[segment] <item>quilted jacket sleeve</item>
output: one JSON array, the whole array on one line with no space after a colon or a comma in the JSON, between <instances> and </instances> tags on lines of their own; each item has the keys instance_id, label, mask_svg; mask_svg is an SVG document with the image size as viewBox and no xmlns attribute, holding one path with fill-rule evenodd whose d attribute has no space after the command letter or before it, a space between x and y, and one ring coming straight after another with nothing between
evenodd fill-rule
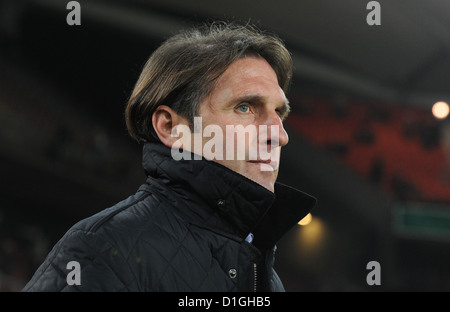
<instances>
[{"instance_id":1,"label":"quilted jacket sleeve","mask_svg":"<svg viewBox=\"0 0 450 312\"><path fill-rule=\"evenodd\" d=\"M45 260L22 291L49 291L53 292L66 291L137 291L136 280L129 268L124 255L110 242L101 237L99 234L73 229L68 232L54 247Z\"/></svg>"}]
</instances>

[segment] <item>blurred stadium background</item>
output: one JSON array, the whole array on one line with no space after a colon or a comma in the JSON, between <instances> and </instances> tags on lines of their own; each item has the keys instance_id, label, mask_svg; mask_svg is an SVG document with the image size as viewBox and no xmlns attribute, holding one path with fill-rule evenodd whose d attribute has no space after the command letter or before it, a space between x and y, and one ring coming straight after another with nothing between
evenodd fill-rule
<instances>
[{"instance_id":1,"label":"blurred stadium background","mask_svg":"<svg viewBox=\"0 0 450 312\"><path fill-rule=\"evenodd\" d=\"M381 0L381 26L369 26L366 22L368 1L356 0L247 1L165 0L81 0L81 26L69 26L66 22L68 0L0 0L0 291L18 291L23 287L54 244L72 224L134 193L145 178L141 165L141 148L127 135L123 114L126 101L146 59L163 40L184 26L214 19L235 19L252 22L279 35L294 55L295 75L289 97L294 110L286 122L291 141L284 151L279 180L317 196L320 201L306 224L296 226L279 242L276 268L289 291L450 291L450 123L443 104L442 115L433 115L433 104L440 101L450 103L450 2L445 0ZM381 286L369 286L366 282L368 261L378 261L381 266Z\"/></svg>"}]
</instances>

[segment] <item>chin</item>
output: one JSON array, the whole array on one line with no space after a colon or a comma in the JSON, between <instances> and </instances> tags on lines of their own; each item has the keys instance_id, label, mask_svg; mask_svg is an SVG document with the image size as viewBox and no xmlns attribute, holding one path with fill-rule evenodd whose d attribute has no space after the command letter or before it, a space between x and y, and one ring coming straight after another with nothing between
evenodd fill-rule
<instances>
[{"instance_id":1,"label":"chin","mask_svg":"<svg viewBox=\"0 0 450 312\"><path fill-rule=\"evenodd\" d=\"M217 161L216 162L221 164L238 173L253 181L258 184L270 191L274 193L274 187L275 183L278 173L278 169L265 164L260 163L243 161L244 162L237 162Z\"/></svg>"},{"instance_id":2,"label":"chin","mask_svg":"<svg viewBox=\"0 0 450 312\"><path fill-rule=\"evenodd\" d=\"M270 192L274 193L274 184L269 184L271 185L261 185L264 187L270 191Z\"/></svg>"},{"instance_id":3,"label":"chin","mask_svg":"<svg viewBox=\"0 0 450 312\"><path fill-rule=\"evenodd\" d=\"M263 187L270 191L274 193L274 186L275 182L273 181L273 177L263 177L259 176L257 177L248 177L252 180Z\"/></svg>"},{"instance_id":4,"label":"chin","mask_svg":"<svg viewBox=\"0 0 450 312\"><path fill-rule=\"evenodd\" d=\"M261 170L261 166L257 165L258 166L252 165L252 169L251 167L247 172L246 176L250 179L272 192L274 192L274 185L277 177L278 171L279 170Z\"/></svg>"}]
</instances>

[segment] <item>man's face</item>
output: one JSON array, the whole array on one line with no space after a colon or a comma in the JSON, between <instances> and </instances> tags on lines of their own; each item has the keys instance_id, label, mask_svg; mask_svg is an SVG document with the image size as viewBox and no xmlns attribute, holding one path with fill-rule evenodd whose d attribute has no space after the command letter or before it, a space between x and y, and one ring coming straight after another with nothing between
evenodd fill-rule
<instances>
[{"instance_id":1,"label":"man's face","mask_svg":"<svg viewBox=\"0 0 450 312\"><path fill-rule=\"evenodd\" d=\"M265 59L257 57L246 57L236 61L229 66L222 76L218 78L215 88L208 97L200 103L199 111L203 130L210 125L214 125L222 130L223 136L223 142L222 157L217 157L217 154L211 155L204 151L203 156L217 162L250 179L273 192L275 182L277 178L281 146L288 144L288 136L283 126L282 121L289 109L288 102L283 91L278 84L277 76L272 68ZM236 126L249 130L243 135L229 129L238 129ZM236 154L242 151L242 145L238 146L238 142L245 142L244 157L240 157ZM204 147L211 138L203 136L202 143Z\"/></svg>"}]
</instances>

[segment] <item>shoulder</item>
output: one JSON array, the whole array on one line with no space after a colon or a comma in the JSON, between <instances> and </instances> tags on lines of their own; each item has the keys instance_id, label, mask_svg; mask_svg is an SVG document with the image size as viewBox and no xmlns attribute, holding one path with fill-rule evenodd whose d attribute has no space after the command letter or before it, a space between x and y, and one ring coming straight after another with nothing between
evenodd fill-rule
<instances>
[{"instance_id":1,"label":"shoulder","mask_svg":"<svg viewBox=\"0 0 450 312\"><path fill-rule=\"evenodd\" d=\"M104 237L105 239L113 244L119 244L123 241L129 246L135 245L131 240L164 234L172 236L183 236L186 230L187 223L177 214L168 201L162 200L153 193L145 191L140 191L133 195L115 205L79 222L72 227L72 230L78 230Z\"/></svg>"},{"instance_id":2,"label":"shoulder","mask_svg":"<svg viewBox=\"0 0 450 312\"><path fill-rule=\"evenodd\" d=\"M50 252L47 257L24 288L23 291L115 291L119 291L123 289L132 289L134 282L132 278L127 278L127 269L125 261L121 257L112 258L113 253L111 244L99 235L74 228L71 228L57 243ZM77 282L71 283L70 277L75 275ZM112 268L121 268L119 270ZM104 281L110 281L105 284Z\"/></svg>"},{"instance_id":3,"label":"shoulder","mask_svg":"<svg viewBox=\"0 0 450 312\"><path fill-rule=\"evenodd\" d=\"M135 268L135 259L143 258L142 251L145 250L147 258L155 258L158 249L162 249L160 244L165 244L169 241L180 242L187 230L186 223L172 212L168 204L159 200L148 192L139 191L134 195L92 216L82 220L72 226L53 248L24 290L29 291L36 290L40 291L85 290L117 291L122 290L139 290ZM81 284L69 288L66 279L69 272L68 263L79 263L82 277Z\"/></svg>"},{"instance_id":4,"label":"shoulder","mask_svg":"<svg viewBox=\"0 0 450 312\"><path fill-rule=\"evenodd\" d=\"M153 193L141 191L115 205L79 222L72 227L68 232L65 239L69 242L71 233L76 233L76 241L70 244L76 245L77 241L85 239L87 244L98 250L109 248L113 254L120 255L128 260L131 254L136 253L136 249L142 249L143 244L147 253L152 252L152 248L157 249L161 248L163 243L169 240L178 243L182 241L188 231L188 223L175 212L167 201L161 200Z\"/></svg>"}]
</instances>

